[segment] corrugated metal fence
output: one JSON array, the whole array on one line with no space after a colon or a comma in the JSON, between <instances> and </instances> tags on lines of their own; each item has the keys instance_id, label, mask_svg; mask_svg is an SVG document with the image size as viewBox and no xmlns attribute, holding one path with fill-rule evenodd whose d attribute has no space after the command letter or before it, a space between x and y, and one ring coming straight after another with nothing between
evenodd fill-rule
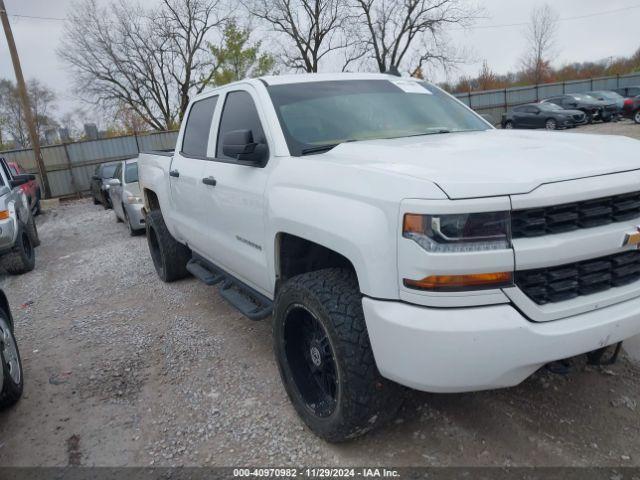
<instances>
[{"instance_id":1,"label":"corrugated metal fence","mask_svg":"<svg viewBox=\"0 0 640 480\"><path fill-rule=\"evenodd\" d=\"M623 87L640 85L640 72L635 74L596 78L563 82L485 91L455 94L456 97L479 113L486 115L495 124L500 122L502 114L514 106L539 101L550 97L567 93L581 93L589 91L606 90L612 90Z\"/></svg>"},{"instance_id":2,"label":"corrugated metal fence","mask_svg":"<svg viewBox=\"0 0 640 480\"><path fill-rule=\"evenodd\" d=\"M140 151L174 149L177 138L177 131L167 131L140 135L126 136L98 140L84 141L60 145L48 146L41 149L43 159L53 196L60 197L88 191L91 178L97 165L136 157ZM34 155L31 149L0 152L0 156L19 164L30 173L38 174Z\"/></svg>"}]
</instances>

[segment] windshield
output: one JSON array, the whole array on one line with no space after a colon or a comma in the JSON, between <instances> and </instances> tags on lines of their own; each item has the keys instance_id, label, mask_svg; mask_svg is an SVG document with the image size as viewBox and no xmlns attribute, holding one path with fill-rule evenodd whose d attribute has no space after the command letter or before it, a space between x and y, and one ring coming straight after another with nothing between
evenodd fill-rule
<instances>
[{"instance_id":1,"label":"windshield","mask_svg":"<svg viewBox=\"0 0 640 480\"><path fill-rule=\"evenodd\" d=\"M542 103L538 105L537 105L541 110L552 111L563 110L563 108L558 105L551 103Z\"/></svg>"},{"instance_id":2,"label":"windshield","mask_svg":"<svg viewBox=\"0 0 640 480\"><path fill-rule=\"evenodd\" d=\"M125 174L124 179L126 184L138 182L138 166L137 162L135 162L126 164L125 169Z\"/></svg>"},{"instance_id":3,"label":"windshield","mask_svg":"<svg viewBox=\"0 0 640 480\"><path fill-rule=\"evenodd\" d=\"M113 178L117 165L106 165L108 166L103 166L102 171L102 178L105 179L109 178Z\"/></svg>"},{"instance_id":4,"label":"windshield","mask_svg":"<svg viewBox=\"0 0 640 480\"><path fill-rule=\"evenodd\" d=\"M574 93L573 98L579 101L597 101L597 99L589 95L583 94L575 94Z\"/></svg>"},{"instance_id":5,"label":"windshield","mask_svg":"<svg viewBox=\"0 0 640 480\"><path fill-rule=\"evenodd\" d=\"M292 155L325 151L342 142L403 137L453 132L486 130L490 128L485 122L458 102L437 88L426 83L399 79L397 80L353 80L316 82L270 86L268 89Z\"/></svg>"},{"instance_id":6,"label":"windshield","mask_svg":"<svg viewBox=\"0 0 640 480\"><path fill-rule=\"evenodd\" d=\"M622 97L618 94L614 92L606 91L600 91L596 92L590 92L588 95L596 97L602 97L606 99L615 100L617 100Z\"/></svg>"}]
</instances>

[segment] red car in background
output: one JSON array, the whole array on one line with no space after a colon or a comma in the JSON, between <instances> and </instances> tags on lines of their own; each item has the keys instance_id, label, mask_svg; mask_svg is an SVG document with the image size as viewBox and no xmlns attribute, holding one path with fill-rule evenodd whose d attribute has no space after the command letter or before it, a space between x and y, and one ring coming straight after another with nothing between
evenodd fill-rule
<instances>
[{"instance_id":1,"label":"red car in background","mask_svg":"<svg viewBox=\"0 0 640 480\"><path fill-rule=\"evenodd\" d=\"M34 215L40 214L40 206L41 192L39 184L36 180L32 180L20 186L20 187L27 196L28 198L30 207ZM22 175L27 173L21 166L14 162L7 162L7 163L12 175Z\"/></svg>"},{"instance_id":2,"label":"red car in background","mask_svg":"<svg viewBox=\"0 0 640 480\"><path fill-rule=\"evenodd\" d=\"M625 99L623 109L623 116L633 119L635 123L640 124L640 95L635 97Z\"/></svg>"}]
</instances>

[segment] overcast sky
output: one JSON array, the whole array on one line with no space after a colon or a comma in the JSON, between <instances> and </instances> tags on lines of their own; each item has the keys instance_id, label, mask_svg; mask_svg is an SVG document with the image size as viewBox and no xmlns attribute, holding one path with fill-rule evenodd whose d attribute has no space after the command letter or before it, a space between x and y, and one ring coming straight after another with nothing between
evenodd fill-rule
<instances>
[{"instance_id":1,"label":"overcast sky","mask_svg":"<svg viewBox=\"0 0 640 480\"><path fill-rule=\"evenodd\" d=\"M558 50L554 63L558 65L572 61L598 60L612 56L630 55L640 47L638 28L640 24L640 0L554 0L549 2L563 20L559 23ZM481 0L477 2L484 7L486 17L477 21L473 29L452 31L450 35L456 46L470 51L476 62L462 67L455 75L476 73L485 58L494 71L501 73L514 69L525 48L523 35L524 25L504 26L528 22L531 9L542 1L538 0ZM58 96L58 111L63 112L80 104L70 91L71 79L55 53L62 33L63 21L43 20L10 16L11 21L24 73L27 78L37 78L55 90ZM20 15L63 18L73 0L4 0L9 15ZM4 36L0 36L0 77L14 79L10 60ZM156 0L141 0L141 3L155 3Z\"/></svg>"}]
</instances>

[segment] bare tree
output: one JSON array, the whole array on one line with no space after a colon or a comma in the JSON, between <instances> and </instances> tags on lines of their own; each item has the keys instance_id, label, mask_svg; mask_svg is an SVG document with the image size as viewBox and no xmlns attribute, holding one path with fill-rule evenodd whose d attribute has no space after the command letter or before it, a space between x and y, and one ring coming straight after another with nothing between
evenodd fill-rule
<instances>
[{"instance_id":1,"label":"bare tree","mask_svg":"<svg viewBox=\"0 0 640 480\"><path fill-rule=\"evenodd\" d=\"M521 60L521 66L525 79L530 82L535 84L542 83L549 77L551 69L550 62L555 46L558 27L558 15L548 4L544 4L536 7L531 11L530 23L525 33L528 44L527 51Z\"/></svg>"},{"instance_id":2,"label":"bare tree","mask_svg":"<svg viewBox=\"0 0 640 480\"><path fill-rule=\"evenodd\" d=\"M445 34L448 26L466 26L476 19L480 11L462 0L353 0L355 7L359 13L361 47L369 52L379 71L384 72L400 68L412 60L412 73L422 72L429 63L437 63L443 66L459 61L454 52L448 47Z\"/></svg>"},{"instance_id":3,"label":"bare tree","mask_svg":"<svg viewBox=\"0 0 640 480\"><path fill-rule=\"evenodd\" d=\"M6 136L12 138L18 146L27 147L31 145L28 128L24 117L23 108L16 86L8 80L0 80L0 124ZM39 137L43 137L45 131L49 128L57 126L57 122L52 117L55 107L56 96L52 90L35 78L27 82L27 92L30 98L32 113L36 123L36 130Z\"/></svg>"},{"instance_id":4,"label":"bare tree","mask_svg":"<svg viewBox=\"0 0 640 480\"><path fill-rule=\"evenodd\" d=\"M343 0L244 0L244 4L251 14L262 20L276 32L282 35L287 41L282 47L282 55L284 63L287 67L308 72L318 72L320 61L333 52L343 50L354 44L353 39L348 39L344 32L347 25L351 18L349 5Z\"/></svg>"},{"instance_id":5,"label":"bare tree","mask_svg":"<svg viewBox=\"0 0 640 480\"><path fill-rule=\"evenodd\" d=\"M138 4L122 0L101 8L96 0L81 0L75 4L66 22L63 38L58 54L72 69L76 89L87 101L115 112L125 104L153 129L172 129L185 113L191 92L199 93L206 85L210 68L205 42L208 35L224 21L218 15L219 0L162 0L156 9L144 9Z\"/></svg>"}]
</instances>

